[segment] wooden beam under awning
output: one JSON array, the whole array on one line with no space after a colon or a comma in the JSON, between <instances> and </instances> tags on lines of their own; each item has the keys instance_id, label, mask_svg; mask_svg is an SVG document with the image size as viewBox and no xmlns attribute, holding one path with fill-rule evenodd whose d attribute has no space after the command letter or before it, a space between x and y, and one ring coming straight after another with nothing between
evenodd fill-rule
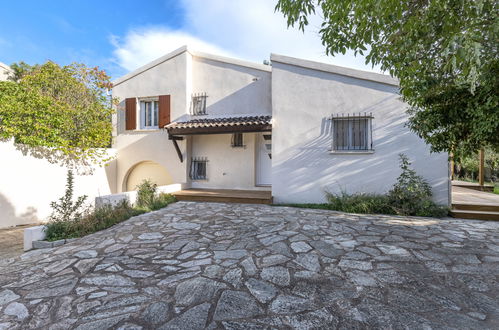
<instances>
[{"instance_id":1,"label":"wooden beam under awning","mask_svg":"<svg viewBox=\"0 0 499 330\"><path fill-rule=\"evenodd\" d=\"M173 136L169 135L169 139L172 140L174 146L178 156L181 163L183 162L183 156L181 151L178 145L177 141L179 140L183 140L183 137L175 136Z\"/></svg>"},{"instance_id":2,"label":"wooden beam under awning","mask_svg":"<svg viewBox=\"0 0 499 330\"><path fill-rule=\"evenodd\" d=\"M240 125L220 126L185 128L174 127L166 128L170 136L187 135L195 135L218 134L243 133L260 132L267 132L272 131L272 124L267 124L265 125Z\"/></svg>"}]
</instances>

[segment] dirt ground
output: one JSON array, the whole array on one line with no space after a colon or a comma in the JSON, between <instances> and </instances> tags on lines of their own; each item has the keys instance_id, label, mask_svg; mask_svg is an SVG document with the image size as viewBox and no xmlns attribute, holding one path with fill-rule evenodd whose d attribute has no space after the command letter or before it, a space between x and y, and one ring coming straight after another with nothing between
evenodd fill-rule
<instances>
[{"instance_id":1,"label":"dirt ground","mask_svg":"<svg viewBox=\"0 0 499 330\"><path fill-rule=\"evenodd\" d=\"M37 225L35 224L31 225L25 225L9 228L4 229L0 229L0 259L6 259L18 256L23 253L23 235L24 229Z\"/></svg>"}]
</instances>

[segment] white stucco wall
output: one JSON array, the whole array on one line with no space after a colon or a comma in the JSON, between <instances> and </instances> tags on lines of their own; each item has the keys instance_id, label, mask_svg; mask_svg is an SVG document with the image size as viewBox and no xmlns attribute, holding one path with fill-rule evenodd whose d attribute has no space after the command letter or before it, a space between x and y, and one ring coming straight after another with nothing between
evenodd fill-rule
<instances>
[{"instance_id":1,"label":"white stucco wall","mask_svg":"<svg viewBox=\"0 0 499 330\"><path fill-rule=\"evenodd\" d=\"M267 190L267 187L259 187L255 186L255 133L247 133L243 135L244 148L235 148L231 147L231 134L199 135L192 137L192 157L208 157L207 170L207 176L208 180L192 181L191 186L195 188L243 189L248 190Z\"/></svg>"},{"instance_id":2,"label":"white stucco wall","mask_svg":"<svg viewBox=\"0 0 499 330\"><path fill-rule=\"evenodd\" d=\"M29 156L25 156L15 148L12 142L1 142L0 147L1 162L0 167L0 228L25 224L36 223L46 219L51 214L50 202L58 200L65 193L66 175L67 169L50 163L43 159L39 159ZM75 175L74 183L75 187L74 196L88 195L87 202L92 203L95 197L115 193L115 161L112 161L107 167L96 167L92 175L83 176ZM109 150L110 155L114 155L114 150Z\"/></svg>"},{"instance_id":3,"label":"white stucco wall","mask_svg":"<svg viewBox=\"0 0 499 330\"><path fill-rule=\"evenodd\" d=\"M219 116L241 114L266 114L270 115L272 111L271 96L271 72L213 60L194 56L192 63L192 93L207 93L207 115Z\"/></svg>"},{"instance_id":4,"label":"white stucco wall","mask_svg":"<svg viewBox=\"0 0 499 330\"><path fill-rule=\"evenodd\" d=\"M325 190L336 193L345 190L350 193L357 192L383 193L390 189L400 172L398 154L405 153L413 163L413 168L432 184L435 202L448 205L448 175L447 154L430 154L428 146L405 126L407 119L406 106L400 99L396 86L286 64L273 59L272 93L273 115L274 124L273 129L272 189L275 202L323 202ZM331 121L327 119L333 114L350 114L360 112L373 113L373 139L375 152L371 154L331 154Z\"/></svg>"},{"instance_id":5,"label":"white stucco wall","mask_svg":"<svg viewBox=\"0 0 499 330\"><path fill-rule=\"evenodd\" d=\"M125 191L127 176L131 169L136 165L144 161L151 161L160 164L170 175L173 183L186 183L186 161L181 163L174 148L172 141L168 139L168 133L164 130L155 130L147 132L143 131L121 133L116 139L118 141L115 145L117 149L117 192ZM183 150L185 150L186 141L178 141L179 147Z\"/></svg>"}]
</instances>

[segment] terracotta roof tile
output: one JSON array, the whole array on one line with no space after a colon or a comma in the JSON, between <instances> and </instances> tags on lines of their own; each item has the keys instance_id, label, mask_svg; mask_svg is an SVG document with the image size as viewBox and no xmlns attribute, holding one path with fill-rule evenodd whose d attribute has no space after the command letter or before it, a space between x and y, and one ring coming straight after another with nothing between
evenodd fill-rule
<instances>
[{"instance_id":1,"label":"terracotta roof tile","mask_svg":"<svg viewBox=\"0 0 499 330\"><path fill-rule=\"evenodd\" d=\"M270 125L271 123L272 116L268 115L262 115L258 116L243 116L235 117L213 118L192 119L187 121L175 122L171 123L166 126L167 129L178 129L220 127L248 126L266 125Z\"/></svg>"}]
</instances>

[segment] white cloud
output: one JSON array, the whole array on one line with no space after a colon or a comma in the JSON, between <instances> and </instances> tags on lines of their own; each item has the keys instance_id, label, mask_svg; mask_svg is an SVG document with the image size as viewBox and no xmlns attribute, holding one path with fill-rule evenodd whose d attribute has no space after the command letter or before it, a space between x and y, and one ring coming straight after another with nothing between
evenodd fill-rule
<instances>
[{"instance_id":1,"label":"white cloud","mask_svg":"<svg viewBox=\"0 0 499 330\"><path fill-rule=\"evenodd\" d=\"M236 57L253 61L260 63L264 60L269 58L270 53L275 53L324 62L332 63L337 65L378 72L377 68L373 69L366 65L363 57L354 57L352 53L333 57L325 55L325 49L321 42L318 32L320 27L321 20L319 16L312 17L309 26L304 33L295 28L287 28L286 21L282 14L274 11L276 0L181 0L185 10L185 24L181 30L170 30L163 27L152 27L141 30L130 30L123 40L114 40L115 49L114 53L116 62L122 67L128 70L134 69L144 64L186 44L197 50L210 53Z\"/></svg>"},{"instance_id":2,"label":"white cloud","mask_svg":"<svg viewBox=\"0 0 499 330\"><path fill-rule=\"evenodd\" d=\"M234 56L229 52L222 49L182 31L173 31L163 27L154 26L137 30L132 30L122 39L116 36L111 36L111 42L115 48L113 52L116 62L122 67L128 70L133 70L178 48L184 45L188 45L194 49L204 52L218 54L228 56Z\"/></svg>"}]
</instances>

